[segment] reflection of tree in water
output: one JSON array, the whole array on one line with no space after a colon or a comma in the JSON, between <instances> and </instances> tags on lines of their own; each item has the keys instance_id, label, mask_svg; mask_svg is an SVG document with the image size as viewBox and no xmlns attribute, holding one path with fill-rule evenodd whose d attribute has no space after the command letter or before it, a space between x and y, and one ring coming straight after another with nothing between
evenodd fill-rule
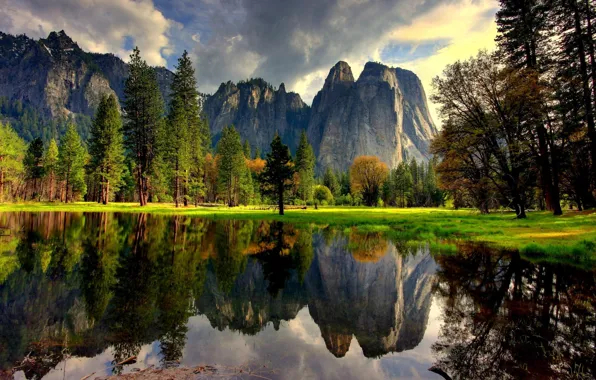
<instances>
[{"instance_id":1,"label":"reflection of tree in water","mask_svg":"<svg viewBox=\"0 0 596 380\"><path fill-rule=\"evenodd\" d=\"M349 234L349 238L348 247L355 259L360 262L376 262L386 254L388 250L388 239L380 232L359 232L354 229L352 229Z\"/></svg>"},{"instance_id":2,"label":"reflection of tree in water","mask_svg":"<svg viewBox=\"0 0 596 380\"><path fill-rule=\"evenodd\" d=\"M486 249L473 249L463 246L460 255L439 256L437 260L441 264L436 292L444 301L444 320L439 339L432 347L438 357L437 366L454 378L473 378L492 379L515 378L591 378L596 372L594 341L596 337L595 298L596 287L594 273L560 266L533 264L521 260L517 254L496 253Z\"/></svg>"},{"instance_id":3,"label":"reflection of tree in water","mask_svg":"<svg viewBox=\"0 0 596 380\"><path fill-rule=\"evenodd\" d=\"M79 287L84 298L88 318L91 323L96 323L102 318L112 295L112 288L115 282L116 269L118 264L118 254L123 242L119 223L113 218L113 214L100 213L88 216L88 222L91 227L89 235L83 244L83 254L81 260Z\"/></svg>"},{"instance_id":4,"label":"reflection of tree in water","mask_svg":"<svg viewBox=\"0 0 596 380\"><path fill-rule=\"evenodd\" d=\"M187 321L191 314L190 300L192 296L192 287L194 276L193 255L192 246L186 247L187 225L181 217L177 216L170 221L167 235L165 239L170 248L163 253L157 260L158 278L157 306L158 310L157 326L161 334L159 338L163 365L167 367L182 357L183 349L186 341Z\"/></svg>"},{"instance_id":5,"label":"reflection of tree in water","mask_svg":"<svg viewBox=\"0 0 596 380\"><path fill-rule=\"evenodd\" d=\"M142 344L151 342L155 311L156 273L155 261L150 258L151 241L147 232L147 214L139 214L137 223L134 233L134 239L131 248L126 247L120 252L119 266L116 272L116 283L113 288L114 296L111 303L107 321L109 334L109 340L113 346L115 364L139 353ZM118 374L123 369L117 365L113 371Z\"/></svg>"},{"instance_id":6,"label":"reflection of tree in water","mask_svg":"<svg viewBox=\"0 0 596 380\"><path fill-rule=\"evenodd\" d=\"M238 275L244 271L246 264L246 258L243 253L249 245L252 233L252 222L236 221L221 221L215 224L215 257L212 258L211 262L215 271L219 288L225 293L230 292Z\"/></svg>"}]
</instances>

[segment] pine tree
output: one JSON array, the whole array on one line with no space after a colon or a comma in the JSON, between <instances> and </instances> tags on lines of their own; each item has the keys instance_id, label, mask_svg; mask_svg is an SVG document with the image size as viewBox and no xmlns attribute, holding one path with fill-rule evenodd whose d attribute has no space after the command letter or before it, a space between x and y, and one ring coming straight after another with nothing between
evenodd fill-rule
<instances>
[{"instance_id":1,"label":"pine tree","mask_svg":"<svg viewBox=\"0 0 596 380\"><path fill-rule=\"evenodd\" d=\"M96 178L100 185L100 196L99 200L106 205L109 201L110 195L118 191L121 183L123 171L125 170L122 125L118 103L114 95L103 96L98 107L91 129L89 143L90 164L91 172Z\"/></svg>"},{"instance_id":2,"label":"pine tree","mask_svg":"<svg viewBox=\"0 0 596 380\"><path fill-rule=\"evenodd\" d=\"M338 182L337 178L329 166L324 173L323 181L323 185L330 189L330 190L334 196L335 197L339 196L340 190L339 182Z\"/></svg>"},{"instance_id":3,"label":"pine tree","mask_svg":"<svg viewBox=\"0 0 596 380\"><path fill-rule=\"evenodd\" d=\"M238 205L240 201L241 190L246 194L248 185L247 181L250 176L246 164L240 136L234 127L230 126L223 129L222 134L217 146L218 162L218 185L220 193L224 194L225 202L231 207Z\"/></svg>"},{"instance_id":4,"label":"pine tree","mask_svg":"<svg viewBox=\"0 0 596 380\"><path fill-rule=\"evenodd\" d=\"M75 128L74 124L70 124L65 135L61 139L59 147L58 160L58 173L61 179L64 183L64 194L63 198L65 203L74 200L75 194L84 196L86 192L85 173L85 166L86 152L80 137Z\"/></svg>"},{"instance_id":5,"label":"pine tree","mask_svg":"<svg viewBox=\"0 0 596 380\"><path fill-rule=\"evenodd\" d=\"M11 185L22 172L23 168L22 162L25 151L25 143L10 126L9 124L2 124L0 121L0 202L2 202L4 198L4 194L6 190L6 184Z\"/></svg>"},{"instance_id":6,"label":"pine tree","mask_svg":"<svg viewBox=\"0 0 596 380\"><path fill-rule=\"evenodd\" d=\"M55 139L51 139L47 148L44 154L43 161L44 171L48 184L48 201L54 201L56 193L55 192L58 169L59 150Z\"/></svg>"},{"instance_id":7,"label":"pine tree","mask_svg":"<svg viewBox=\"0 0 596 380\"><path fill-rule=\"evenodd\" d=\"M314 171L316 158L315 157L313 149L308 140L305 132L303 131L301 135L299 144L296 153L296 165L295 167L299 177L298 196L304 201L312 200L315 182L314 179Z\"/></svg>"},{"instance_id":8,"label":"pine tree","mask_svg":"<svg viewBox=\"0 0 596 380\"><path fill-rule=\"evenodd\" d=\"M194 199L196 204L198 197L205 196L205 187L203 181L203 175L205 156L210 148L211 142L208 124L205 116L201 114L201 110L194 69L187 51L184 51L183 55L179 58L171 88L171 98L172 98L168 120L169 126L166 138L168 153L166 158L174 179L174 199L177 207L181 197L186 207L189 199Z\"/></svg>"},{"instance_id":9,"label":"pine tree","mask_svg":"<svg viewBox=\"0 0 596 380\"><path fill-rule=\"evenodd\" d=\"M179 207L180 200L187 192L187 181L191 164L191 153L190 128L185 108L181 97L175 94L172 99L170 110L168 117L168 128L164 135L165 142L163 152L163 157L167 163L168 169L169 177L173 178L173 196L176 207ZM183 186L183 191L180 190Z\"/></svg>"},{"instance_id":10,"label":"pine tree","mask_svg":"<svg viewBox=\"0 0 596 380\"><path fill-rule=\"evenodd\" d=\"M125 140L125 144L135 165L135 173L140 205L145 206L148 202L150 189L150 179L152 172L154 160L159 152L159 139L163 125L163 102L158 85L155 71L141 58L139 49L135 48L130 58L129 67L130 72L124 87L125 99L124 109L126 117L123 129Z\"/></svg>"},{"instance_id":11,"label":"pine tree","mask_svg":"<svg viewBox=\"0 0 596 380\"><path fill-rule=\"evenodd\" d=\"M412 175L407 163L402 161L395 170L395 174L394 183L396 195L397 207L407 207L412 191L413 181Z\"/></svg>"},{"instance_id":12,"label":"pine tree","mask_svg":"<svg viewBox=\"0 0 596 380\"><path fill-rule=\"evenodd\" d=\"M551 40L549 22L552 11L552 1L546 0L500 0L501 8L497 14L498 35L497 39L500 54L514 67L524 70L526 76L536 77L537 81L541 80L541 75L547 71L550 65L549 53L552 48L549 42ZM552 135L555 129L551 126L547 130L548 117L545 113L533 121L537 139L537 148L534 155L540 172L541 187L547 207L556 215L562 214L560 203L558 180L559 173L557 164L560 158L557 154L557 147L553 146L555 139ZM530 140L529 143L533 145L534 141Z\"/></svg>"},{"instance_id":13,"label":"pine tree","mask_svg":"<svg viewBox=\"0 0 596 380\"><path fill-rule=\"evenodd\" d=\"M261 158L261 152L259 148L258 149L258 145L255 149L254 158L255 159Z\"/></svg>"},{"instance_id":14,"label":"pine tree","mask_svg":"<svg viewBox=\"0 0 596 380\"><path fill-rule=\"evenodd\" d=\"M36 138L29 144L23 163L25 168L26 178L28 183L27 187L30 188L31 199L38 197L41 191L39 190L41 180L44 176L43 157L44 151L43 142L40 138ZM25 193L25 198L27 197Z\"/></svg>"},{"instance_id":15,"label":"pine tree","mask_svg":"<svg viewBox=\"0 0 596 380\"><path fill-rule=\"evenodd\" d=\"M251 158L251 148L250 144L248 140L245 140L243 146L243 151L245 158L250 160Z\"/></svg>"},{"instance_id":16,"label":"pine tree","mask_svg":"<svg viewBox=\"0 0 596 380\"><path fill-rule=\"evenodd\" d=\"M265 193L276 195L278 201L279 215L284 215L284 194L285 190L291 188L291 180L294 174L295 169L292 165L292 158L288 147L282 143L280 136L276 134L271 144L271 152L267 154L265 169L260 177L261 183Z\"/></svg>"}]
</instances>

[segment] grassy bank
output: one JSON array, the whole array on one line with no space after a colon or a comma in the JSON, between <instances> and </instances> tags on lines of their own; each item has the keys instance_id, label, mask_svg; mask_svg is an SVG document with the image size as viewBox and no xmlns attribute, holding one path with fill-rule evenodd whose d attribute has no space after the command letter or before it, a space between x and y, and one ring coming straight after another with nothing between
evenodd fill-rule
<instances>
[{"instance_id":1,"label":"grassy bank","mask_svg":"<svg viewBox=\"0 0 596 380\"><path fill-rule=\"evenodd\" d=\"M481 215L474 210L454 210L431 208L398 209L394 208L336 207L322 207L317 210L311 207L305 210L287 210L285 216L276 215L276 211L253 207L200 207L176 208L170 204L153 204L142 208L134 203L102 205L94 203L56 204L48 203L22 203L0 205L0 212L20 211L39 212L59 211L72 212L122 212L133 213L142 212L165 215L182 215L218 219L257 219L280 220L298 224L307 223L332 226L340 228L355 227L364 231L383 231L395 238L404 239L416 239L434 241L438 239L459 239L488 242L503 248L519 249L529 255L587 255L596 260L596 213L567 211L563 217L555 217L546 212L530 212L527 220L518 220L509 212Z\"/></svg>"}]
</instances>

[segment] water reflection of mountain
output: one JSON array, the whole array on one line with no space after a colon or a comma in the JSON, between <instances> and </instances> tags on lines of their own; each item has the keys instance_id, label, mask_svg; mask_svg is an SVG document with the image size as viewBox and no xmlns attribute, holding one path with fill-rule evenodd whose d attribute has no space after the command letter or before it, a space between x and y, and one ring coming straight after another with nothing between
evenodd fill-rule
<instances>
[{"instance_id":1,"label":"water reflection of mountain","mask_svg":"<svg viewBox=\"0 0 596 380\"><path fill-rule=\"evenodd\" d=\"M429 255L403 256L385 239L376 235L324 234L273 222L206 221L184 218L161 218L149 216L92 214L75 216L71 214L11 214L3 220L15 232L10 241L0 241L2 251L8 251L11 266L5 265L0 290L0 346L2 367L9 368L28 354L44 365L30 365L25 369L27 377L41 377L67 354L81 356L94 356L112 346L115 362L137 354L142 345L158 340L164 365L180 358L185 344L188 318L194 314L204 314L217 330L229 329L252 335L258 334L270 323L278 330L282 321L291 321L307 305L330 351L338 358L348 352L353 335L360 342L366 356L378 356L415 347L423 336L430 304L430 286L435 263Z\"/></svg>"},{"instance_id":2,"label":"water reflection of mountain","mask_svg":"<svg viewBox=\"0 0 596 380\"><path fill-rule=\"evenodd\" d=\"M269 351L282 350L288 336L299 339L293 328L304 328L303 318L310 314L308 331L316 340L317 349L323 349L319 331L328 350L337 357L346 356L355 338L367 358L417 348L426 332L432 297L439 300L442 330L432 348L437 357L436 366L456 378L517 378L540 374L545 378L590 376L595 372L596 274L571 267L530 263L509 252L485 252L478 246L458 246L458 254L433 256L421 248L416 254L404 253L381 234L293 226L277 222L255 221L213 221L181 217L162 217L147 215L23 213L0 215L0 225L11 230L10 236L0 236L0 371L22 363L27 378L40 378L68 356L93 357L109 349L115 363L134 355L149 344L158 348L160 364L167 366L182 358L193 334L189 334L189 317L203 314L213 328L247 334L246 340L270 344ZM217 334L214 339L231 334Z\"/></svg>"},{"instance_id":3,"label":"water reflection of mountain","mask_svg":"<svg viewBox=\"0 0 596 380\"><path fill-rule=\"evenodd\" d=\"M391 352L407 350L416 347L424 335L431 303L431 292L435 262L429 254L401 255L393 245L388 245L386 254L374 262L359 262L347 250L347 237L340 237L327 244L321 235L314 239L316 253L315 258L305 281L309 310L312 317L319 326L328 349L337 357L343 357L349 349L352 336L355 336L367 357L376 357Z\"/></svg>"},{"instance_id":4,"label":"water reflection of mountain","mask_svg":"<svg viewBox=\"0 0 596 380\"><path fill-rule=\"evenodd\" d=\"M257 259L249 258L245 269L237 278L231 291L228 295L218 287L215 274L212 270L207 273L203 292L196 302L198 312L207 316L213 327L221 331L226 328L253 335L260 332L270 321L277 330L281 322L294 319L299 311L304 307L305 303L303 289L295 272L287 281L284 288L273 296L268 290L268 283L265 278L262 265Z\"/></svg>"}]
</instances>

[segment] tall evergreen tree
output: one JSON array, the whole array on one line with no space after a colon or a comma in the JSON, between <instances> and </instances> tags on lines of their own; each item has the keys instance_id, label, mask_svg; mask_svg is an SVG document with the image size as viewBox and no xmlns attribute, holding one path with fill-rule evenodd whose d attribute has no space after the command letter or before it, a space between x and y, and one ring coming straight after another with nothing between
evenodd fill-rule
<instances>
[{"instance_id":1,"label":"tall evergreen tree","mask_svg":"<svg viewBox=\"0 0 596 380\"><path fill-rule=\"evenodd\" d=\"M86 192L85 173L85 167L86 151L74 124L70 124L65 135L61 139L59 147L58 160L58 173L63 183L64 188L63 201L67 203L74 200L76 195L84 196Z\"/></svg>"},{"instance_id":2,"label":"tall evergreen tree","mask_svg":"<svg viewBox=\"0 0 596 380\"><path fill-rule=\"evenodd\" d=\"M203 175L205 156L209 149L211 142L208 124L206 118L201 113L200 101L196 83L195 73L189 54L185 51L179 59L171 86L171 105L168 120L169 126L166 138L168 154L166 159L174 178L174 199L177 207L181 198L186 206L190 197L196 201L199 196L204 196L205 192L203 180Z\"/></svg>"},{"instance_id":3,"label":"tall evergreen tree","mask_svg":"<svg viewBox=\"0 0 596 380\"><path fill-rule=\"evenodd\" d=\"M402 161L395 170L394 185L396 197L397 206L402 207L408 207L408 199L410 199L412 192L413 180L411 172L409 169L408 164L404 161Z\"/></svg>"},{"instance_id":4,"label":"tall evergreen tree","mask_svg":"<svg viewBox=\"0 0 596 380\"><path fill-rule=\"evenodd\" d=\"M11 185L22 172L23 170L22 160L25 152L25 143L10 126L9 124L2 124L0 121L0 202L3 202L7 184Z\"/></svg>"},{"instance_id":5,"label":"tall evergreen tree","mask_svg":"<svg viewBox=\"0 0 596 380\"><path fill-rule=\"evenodd\" d=\"M231 207L238 205L240 201L240 196L242 192L246 193L246 187L250 185L248 182L250 175L247 168L240 136L234 127L230 126L223 129L222 134L217 146L218 162L218 182L220 193L224 195L225 202Z\"/></svg>"},{"instance_id":6,"label":"tall evergreen tree","mask_svg":"<svg viewBox=\"0 0 596 380\"><path fill-rule=\"evenodd\" d=\"M285 190L291 188L291 180L294 174L295 169L292 165L292 158L288 147L282 143L280 136L276 134L271 144L271 152L267 154L265 169L262 173L260 179L265 193L274 194L278 201L279 215L284 215L284 194Z\"/></svg>"},{"instance_id":7,"label":"tall evergreen tree","mask_svg":"<svg viewBox=\"0 0 596 380\"><path fill-rule=\"evenodd\" d=\"M313 149L308 140L305 132L303 131L301 135L299 144L296 153L296 163L295 168L299 175L298 196L304 201L312 200L315 183L314 178L314 171L316 160Z\"/></svg>"},{"instance_id":8,"label":"tall evergreen tree","mask_svg":"<svg viewBox=\"0 0 596 380\"><path fill-rule=\"evenodd\" d=\"M55 139L51 139L46 150L44 154L43 161L44 171L47 183L48 193L48 201L55 201L56 191L55 193L56 185L56 181L58 173L58 167L59 151L58 146Z\"/></svg>"},{"instance_id":9,"label":"tall evergreen tree","mask_svg":"<svg viewBox=\"0 0 596 380\"><path fill-rule=\"evenodd\" d=\"M251 148L250 144L248 140L245 140L243 146L243 152L245 156L245 158L250 160L251 158Z\"/></svg>"},{"instance_id":10,"label":"tall evergreen tree","mask_svg":"<svg viewBox=\"0 0 596 380\"><path fill-rule=\"evenodd\" d=\"M109 201L110 195L114 193L119 189L125 167L124 160L124 152L122 126L118 103L114 95L103 96L98 107L91 129L89 142L90 166L92 174L98 181L100 185L100 195L99 200L106 205Z\"/></svg>"},{"instance_id":11,"label":"tall evergreen tree","mask_svg":"<svg viewBox=\"0 0 596 380\"><path fill-rule=\"evenodd\" d=\"M335 197L339 196L340 188L339 183L336 176L330 167L328 167L325 172L323 178L323 185L330 189L330 190Z\"/></svg>"},{"instance_id":12,"label":"tall evergreen tree","mask_svg":"<svg viewBox=\"0 0 596 380\"><path fill-rule=\"evenodd\" d=\"M159 137L163 128L163 102L158 85L155 71L141 58L139 49L135 48L130 58L129 67L130 72L124 87L125 100L124 109L126 117L123 130L125 139L125 144L135 165L135 174L140 205L145 206L148 202L150 189L150 177L152 173L154 160L158 153L159 147Z\"/></svg>"},{"instance_id":13,"label":"tall evergreen tree","mask_svg":"<svg viewBox=\"0 0 596 380\"><path fill-rule=\"evenodd\" d=\"M43 158L44 150L42 138L37 138L30 142L23 162L25 168L27 187L31 195L31 199L38 198L41 192L40 190L41 182L44 175ZM26 193L24 197L27 197Z\"/></svg>"}]
</instances>

